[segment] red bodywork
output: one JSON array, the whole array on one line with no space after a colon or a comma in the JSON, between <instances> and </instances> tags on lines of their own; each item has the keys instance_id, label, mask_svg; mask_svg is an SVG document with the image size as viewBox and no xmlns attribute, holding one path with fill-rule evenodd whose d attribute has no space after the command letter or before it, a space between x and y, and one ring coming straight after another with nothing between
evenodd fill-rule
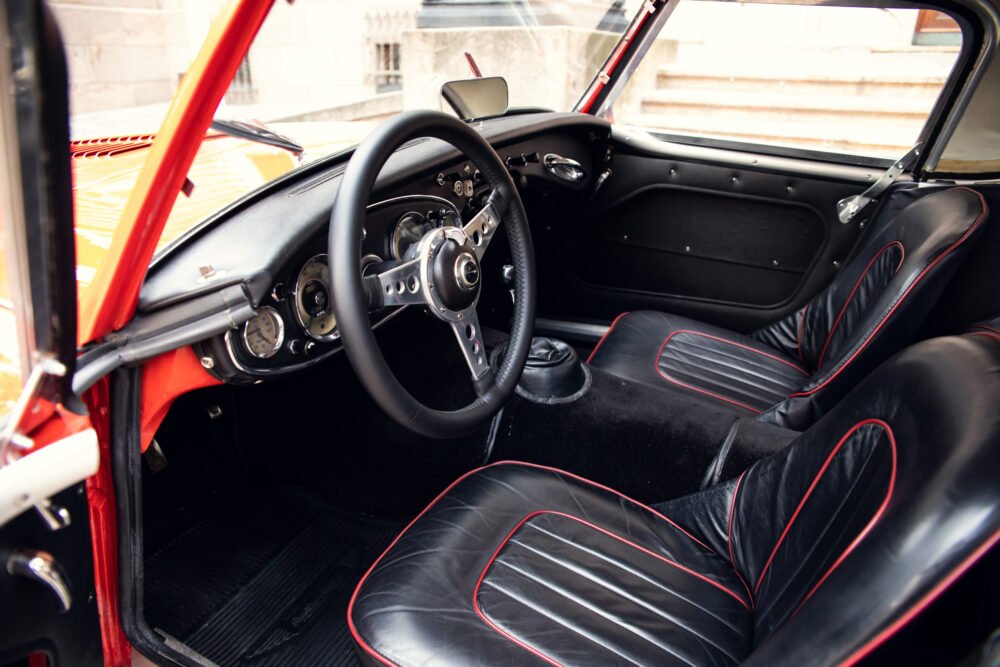
<instances>
[{"instance_id":1,"label":"red bodywork","mask_svg":"<svg viewBox=\"0 0 1000 667\"><path fill-rule=\"evenodd\" d=\"M99 339L126 324L134 313L142 283L171 209L211 123L213 116L239 65L269 11L274 0L232 0L215 21L203 47L183 79L153 145L122 218L108 256L81 305L78 340L82 344ZM131 648L121 628L118 603L117 523L111 473L108 379L102 379L84 396L101 449L100 471L87 482L94 556L96 593L106 665L130 665ZM188 351L149 364L143 375L143 395L144 433L150 433L175 397L185 391L214 382Z\"/></svg>"}]
</instances>

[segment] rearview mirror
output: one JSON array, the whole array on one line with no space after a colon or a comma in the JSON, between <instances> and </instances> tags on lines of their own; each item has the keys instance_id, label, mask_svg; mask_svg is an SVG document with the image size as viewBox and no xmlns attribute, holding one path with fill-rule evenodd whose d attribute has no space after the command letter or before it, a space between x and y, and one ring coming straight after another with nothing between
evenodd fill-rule
<instances>
[{"instance_id":1,"label":"rearview mirror","mask_svg":"<svg viewBox=\"0 0 1000 667\"><path fill-rule=\"evenodd\" d=\"M441 90L441 94L459 117L465 120L503 115L508 109L508 85L503 76L452 81L444 84Z\"/></svg>"}]
</instances>

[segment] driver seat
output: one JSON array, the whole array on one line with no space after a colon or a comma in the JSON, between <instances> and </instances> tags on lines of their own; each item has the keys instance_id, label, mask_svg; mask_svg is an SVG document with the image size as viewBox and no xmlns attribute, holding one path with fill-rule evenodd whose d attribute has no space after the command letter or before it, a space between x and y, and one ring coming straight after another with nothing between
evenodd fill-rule
<instances>
[{"instance_id":1,"label":"driver seat","mask_svg":"<svg viewBox=\"0 0 1000 667\"><path fill-rule=\"evenodd\" d=\"M758 462L737 479L651 508L570 473L530 464L503 462L470 472L450 486L404 530L359 583L348 610L349 625L364 663L389 665L550 664L766 665L855 663L881 647L879 655L908 649L892 636L929 605L1000 540L1000 337L968 335L927 341L910 348L876 370L823 419L774 456Z\"/></svg>"}]
</instances>

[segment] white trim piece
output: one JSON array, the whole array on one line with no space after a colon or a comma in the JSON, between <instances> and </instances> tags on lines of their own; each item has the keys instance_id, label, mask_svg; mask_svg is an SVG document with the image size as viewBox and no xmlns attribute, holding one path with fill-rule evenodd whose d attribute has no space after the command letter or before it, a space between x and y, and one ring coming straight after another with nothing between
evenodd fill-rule
<instances>
[{"instance_id":1,"label":"white trim piece","mask_svg":"<svg viewBox=\"0 0 1000 667\"><path fill-rule=\"evenodd\" d=\"M64 438L0 468L0 526L5 525L8 521L59 492L97 473L99 462L99 448L95 431L91 428Z\"/></svg>"}]
</instances>

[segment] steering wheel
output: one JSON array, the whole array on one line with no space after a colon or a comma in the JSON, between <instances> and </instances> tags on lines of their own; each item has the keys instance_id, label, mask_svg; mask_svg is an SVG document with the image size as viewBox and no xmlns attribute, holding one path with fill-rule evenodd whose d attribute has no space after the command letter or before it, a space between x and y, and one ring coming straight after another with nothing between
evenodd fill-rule
<instances>
[{"instance_id":1,"label":"steering wheel","mask_svg":"<svg viewBox=\"0 0 1000 667\"><path fill-rule=\"evenodd\" d=\"M424 436L452 437L468 433L493 416L510 398L524 368L532 336L536 285L533 251L527 219L521 199L503 162L489 144L466 123L438 111L418 111L402 113L378 127L356 150L345 171L331 213L329 233L330 286L341 339L352 366L370 395L396 422ZM361 242L367 206L376 177L393 152L409 140L428 136L448 142L473 162L492 191L485 206L462 227L445 227L428 231L417 244L414 258L384 264L379 274L361 277ZM469 369L477 398L465 407L451 411L434 410L417 400L402 386L387 365L372 331L368 312L383 306L421 305L450 325ZM515 303L510 340L496 371L491 370L476 310L481 288L481 260L500 223L505 224L514 268Z\"/></svg>"}]
</instances>

